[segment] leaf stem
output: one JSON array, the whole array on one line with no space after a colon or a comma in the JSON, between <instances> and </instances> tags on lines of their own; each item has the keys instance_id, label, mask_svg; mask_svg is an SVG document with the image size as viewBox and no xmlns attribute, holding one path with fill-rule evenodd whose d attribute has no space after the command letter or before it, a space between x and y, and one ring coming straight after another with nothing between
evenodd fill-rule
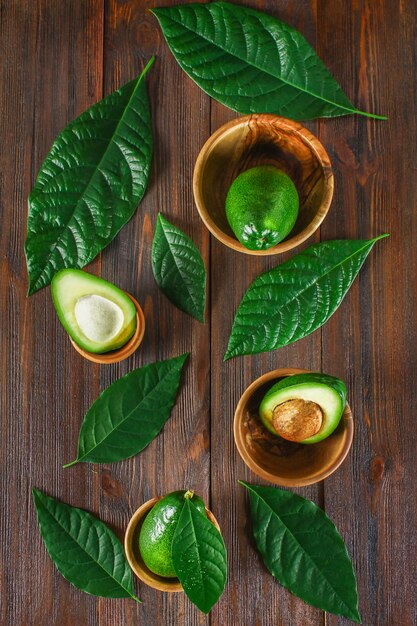
<instances>
[{"instance_id":1,"label":"leaf stem","mask_svg":"<svg viewBox=\"0 0 417 626\"><path fill-rule=\"evenodd\" d=\"M154 62L155 61L155 57L153 54L151 58L148 62L142 72L141 75L144 76L147 72Z\"/></svg>"},{"instance_id":2,"label":"leaf stem","mask_svg":"<svg viewBox=\"0 0 417 626\"><path fill-rule=\"evenodd\" d=\"M389 117L381 115L365 112L366 111L356 110L355 113L359 115L374 119L381 120L387 120L388 118Z\"/></svg>"},{"instance_id":3,"label":"leaf stem","mask_svg":"<svg viewBox=\"0 0 417 626\"><path fill-rule=\"evenodd\" d=\"M80 460L76 459L75 460L62 466L64 469L72 466L78 463L79 461Z\"/></svg>"}]
</instances>

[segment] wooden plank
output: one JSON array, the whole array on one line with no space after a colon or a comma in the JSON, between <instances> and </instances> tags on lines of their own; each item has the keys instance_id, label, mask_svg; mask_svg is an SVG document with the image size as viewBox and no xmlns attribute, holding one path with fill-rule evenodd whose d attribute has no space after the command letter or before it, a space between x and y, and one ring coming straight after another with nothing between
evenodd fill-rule
<instances>
[{"instance_id":1,"label":"wooden plank","mask_svg":"<svg viewBox=\"0 0 417 626\"><path fill-rule=\"evenodd\" d=\"M264 624L316 626L323 623L324 617L321 611L308 606L279 586L263 565L251 537L248 503L242 488L236 483L239 478L258 484L266 483L247 469L235 448L233 437L233 415L239 398L249 384L263 373L281 367L297 367L317 370L321 369L321 338L319 332L287 348L267 354L234 358L223 364L223 358L236 309L247 287L256 276L290 257L296 251L277 257L255 257L234 252L212 238L211 296L212 306L212 401L211 447L212 451L212 497L213 509L218 517L229 553L229 583L225 594L212 612L212 624L221 626L243 624L260 626ZM299 29L314 47L315 43L315 2L306 0L300 3L282 2L278 8L274 1L262 1L245 3L276 16ZM211 132L237 115L212 100ZM302 495L322 504L322 485L296 490ZM307 125L314 131L316 124Z\"/></svg>"},{"instance_id":2,"label":"wooden plank","mask_svg":"<svg viewBox=\"0 0 417 626\"><path fill-rule=\"evenodd\" d=\"M128 461L97 469L102 487L100 499L100 515L121 530L125 528L131 515L141 503L152 497L180 489L193 489L207 499L209 494L209 409L210 323L202 324L175 308L159 290L153 278L150 259L154 227L158 211L185 231L201 250L207 267L209 263L209 236L193 208L192 185L192 172L199 146L209 132L209 98L193 83L187 80L172 56L159 30L156 19L147 9L166 2L111 1L106 3L104 73L104 87L106 94L137 75L153 54L156 60L148 75L148 81L154 132L154 164L147 193L134 217L102 256L102 276L118 284L136 297L144 309L147 327L143 344L134 357L121 364L101 369L101 388L135 367L181 354L187 351L191 353L176 407L160 436L140 455ZM192 626L209 622L182 594L165 594L140 584L138 592L144 603L100 601L100 624L156 624L164 626L176 617L185 624Z\"/></svg>"},{"instance_id":3,"label":"wooden plank","mask_svg":"<svg viewBox=\"0 0 417 626\"><path fill-rule=\"evenodd\" d=\"M53 308L48 288L26 299L27 279L23 248L26 231L27 197L39 168L55 137L70 120L101 97L102 69L102 4L100 0L59 3L43 1L16 0L2 4L1 15L2 78L0 82L2 207L1 248L4 252L1 263L2 332L2 421L1 454L2 462L0 504L2 515L1 545L5 552L1 562L2 576L1 624L93 624L96 620L96 602L70 585L57 573L46 552L38 530L30 490L34 486L75 505L96 510L97 483L86 479L88 473L82 467L64 471L61 466L75 449L81 416L99 391L98 369L80 358L71 347Z\"/></svg>"},{"instance_id":4,"label":"wooden plank","mask_svg":"<svg viewBox=\"0 0 417 626\"><path fill-rule=\"evenodd\" d=\"M416 143L408 139L416 136L416 102L411 54L416 38L416 7L414 2L344 2L340 0L330 3L318 0L318 52L358 107L387 115L390 121L380 122L351 117L320 123L320 137L329 151L335 170L335 200L322 229L323 238L368 238L388 231L391 238L377 244L340 309L323 329L323 367L346 380L355 421L356 434L350 458L336 474L325 482L325 508L344 536L358 575L360 607L364 626L412 625L417 613L415 587L413 580L415 565L416 494L413 468L416 448L416 430L413 424L416 406L415 393L416 300L410 296L415 293L416 259L413 234L417 181L412 169L416 159ZM329 615L326 623L334 625L352 623Z\"/></svg>"},{"instance_id":5,"label":"wooden plank","mask_svg":"<svg viewBox=\"0 0 417 626\"><path fill-rule=\"evenodd\" d=\"M284 19L304 34L358 106L390 115L387 123L352 117L307 124L327 147L336 172L335 199L321 232L323 240L348 237L367 238L388 230L392 238L378 244L338 312L322 330L285 349L265 355L222 361L236 308L251 279L290 256L261 259L235 253L210 238L199 219L192 198L191 177L198 151L211 132L236 114L209 99L181 71L168 51L155 19L144 10L156 3L114 0L64 2L11 0L1 5L0 157L1 209L1 320L2 324L0 522L0 623L7 625L124 624L262 626L266 624L316 626L324 623L324 613L309 607L277 585L264 568L250 537L249 511L238 477L261 485L264 481L247 471L234 446L232 428L234 409L243 390L259 375L275 367L295 366L319 369L346 379L357 428L353 450L342 468L323 484L297 491L324 506L343 534L358 575L360 603L364 626L412 625L417 611L413 580L416 522L414 396L416 330L414 218L416 107L413 66L417 19L415 2L304 0L298 3L255 0L246 3ZM148 328L142 348L126 363L101 368L83 360L71 347L53 309L48 288L28 299L23 245L26 229L26 199L43 159L58 132L81 111L137 74L152 54L158 57L148 79L153 116L155 155L149 190L135 217L90 269L133 293L144 306ZM99 600L75 589L54 570L38 531L29 489L33 486L96 513L122 536L130 515L140 503L158 493L191 486L208 500L222 527L229 554L229 583L225 594L208 618L200 614L182 594L169 596L138 585L141 607L127 600ZM177 405L162 434L138 458L108 466L79 465L64 471L61 466L74 455L81 417L102 388L136 366L187 351L192 351ZM175 309L156 288L150 268L150 248L158 209L187 232L201 248L209 269L211 312L205 327ZM326 624L349 624L344 620L327 614Z\"/></svg>"}]
</instances>

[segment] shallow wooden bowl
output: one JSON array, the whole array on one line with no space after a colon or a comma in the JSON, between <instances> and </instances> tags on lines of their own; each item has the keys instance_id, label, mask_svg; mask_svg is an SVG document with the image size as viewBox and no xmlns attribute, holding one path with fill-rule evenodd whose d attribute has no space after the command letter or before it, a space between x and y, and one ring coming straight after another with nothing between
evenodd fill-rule
<instances>
[{"instance_id":1,"label":"shallow wooden bowl","mask_svg":"<svg viewBox=\"0 0 417 626\"><path fill-rule=\"evenodd\" d=\"M268 433L260 419L255 423L254 416L258 414L259 404L269 388L281 378L295 374L309 372L306 370L289 368L274 370L258 378L246 389L237 406L234 419L234 438L239 453L245 463L255 474L275 484L288 487L298 487L313 484L322 480L329 476L339 467L346 457L352 444L354 427L350 407L346 405L341 421L335 431L328 437L319 443L306 445L290 442ZM264 432L266 436L265 441L261 440ZM255 430L259 424L259 431Z\"/></svg>"},{"instance_id":2,"label":"shallow wooden bowl","mask_svg":"<svg viewBox=\"0 0 417 626\"><path fill-rule=\"evenodd\" d=\"M147 568L142 559L139 550L139 535L142 524L147 514L162 497L155 497L140 506L133 515L129 522L125 535L124 542L125 553L131 568L138 578L147 585L157 590L172 593L183 591L182 585L177 578L165 578L155 574ZM219 524L211 511L206 508L206 513L208 518L220 532Z\"/></svg>"},{"instance_id":3,"label":"shallow wooden bowl","mask_svg":"<svg viewBox=\"0 0 417 626\"><path fill-rule=\"evenodd\" d=\"M320 141L308 130L298 123L285 118L267 114L260 114L241 117L231 121L219 128L205 143L196 161L193 179L194 198L201 218L212 234L221 242L233 249L247 254L260 255L273 255L287 251L299 245L315 232L323 220L330 206L333 194L334 180L330 160ZM258 165L274 165L291 177L298 191L300 202L299 214L295 225L288 237L278 244L266 250L249 250L238 241L231 229L226 218L225 207L226 196L233 181L241 172Z\"/></svg>"},{"instance_id":4,"label":"shallow wooden bowl","mask_svg":"<svg viewBox=\"0 0 417 626\"><path fill-rule=\"evenodd\" d=\"M137 301L129 294L125 292L135 305L136 311L136 329L134 334L127 343L117 350L112 351L101 354L92 353L85 350L79 346L70 338L72 344L78 353L90 361L101 364L109 364L119 362L126 359L133 354L142 342L145 330L145 319L142 309Z\"/></svg>"}]
</instances>

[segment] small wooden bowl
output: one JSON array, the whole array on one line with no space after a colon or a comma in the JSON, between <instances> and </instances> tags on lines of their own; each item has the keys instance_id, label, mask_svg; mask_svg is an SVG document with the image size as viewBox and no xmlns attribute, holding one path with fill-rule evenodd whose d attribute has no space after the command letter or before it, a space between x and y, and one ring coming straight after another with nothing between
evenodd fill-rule
<instances>
[{"instance_id":1,"label":"small wooden bowl","mask_svg":"<svg viewBox=\"0 0 417 626\"><path fill-rule=\"evenodd\" d=\"M308 130L298 123L285 118L267 114L244 116L222 125L207 141L200 152L195 165L193 180L193 188L195 201L202 220L213 235L228 247L243 253L255 255L272 255L285 252L299 245L315 232L327 213L333 196L334 180L330 159L320 141ZM287 238L278 244L266 250L249 250L238 241L228 223L225 211L226 196L233 181L241 172L258 165L273 165L288 174L293 181L298 191L300 202L299 214L295 226Z\"/></svg>"},{"instance_id":2,"label":"small wooden bowl","mask_svg":"<svg viewBox=\"0 0 417 626\"><path fill-rule=\"evenodd\" d=\"M258 378L246 389L237 406L234 419L234 438L239 453L245 463L255 474L275 484L287 487L300 487L316 483L331 475L341 464L347 456L352 443L354 427L351 410L347 403L338 427L331 435L319 443L306 445L290 442L268 433L258 415L259 404L267 391L277 380L290 375L309 372L306 370L289 368L274 370Z\"/></svg>"},{"instance_id":3,"label":"small wooden bowl","mask_svg":"<svg viewBox=\"0 0 417 626\"><path fill-rule=\"evenodd\" d=\"M157 590L172 593L183 591L182 585L177 578L165 578L157 575L147 568L142 559L139 550L139 535L142 524L147 514L162 497L155 497L140 506L133 515L129 522L125 535L124 542L125 553L130 566L133 571L140 580L149 586ZM211 511L206 508L206 513L208 518L220 532L219 524Z\"/></svg>"},{"instance_id":4,"label":"small wooden bowl","mask_svg":"<svg viewBox=\"0 0 417 626\"><path fill-rule=\"evenodd\" d=\"M77 344L70 338L72 344L78 353L90 361L101 364L107 364L116 363L126 359L133 354L142 342L145 330L145 319L142 309L133 296L125 292L135 305L136 311L136 329L134 334L127 343L117 350L112 351L101 354L93 353L86 351Z\"/></svg>"}]
</instances>

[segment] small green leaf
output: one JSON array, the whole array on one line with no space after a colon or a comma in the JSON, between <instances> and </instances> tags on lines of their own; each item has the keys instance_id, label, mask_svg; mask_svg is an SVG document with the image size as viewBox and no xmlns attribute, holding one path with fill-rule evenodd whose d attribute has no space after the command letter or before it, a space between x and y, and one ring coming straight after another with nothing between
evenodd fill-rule
<instances>
[{"instance_id":1,"label":"small green leaf","mask_svg":"<svg viewBox=\"0 0 417 626\"><path fill-rule=\"evenodd\" d=\"M224 2L176 5L152 10L159 22L166 40L179 65L206 93L226 106L241 113L272 113L299 120L321 117L334 117L355 113L379 119L384 117L360 111L354 106L303 36L295 29L273 17L250 8Z\"/></svg>"},{"instance_id":2,"label":"small green leaf","mask_svg":"<svg viewBox=\"0 0 417 626\"><path fill-rule=\"evenodd\" d=\"M248 491L252 516L253 534L259 551L266 566L270 572L283 586L309 604L335 614L343 616L360 623L356 580L351 561L342 538L333 523L323 511L312 502L288 491L272 487L255 486L239 481Z\"/></svg>"},{"instance_id":3,"label":"small green leaf","mask_svg":"<svg viewBox=\"0 0 417 626\"><path fill-rule=\"evenodd\" d=\"M188 598L204 613L208 613L223 593L227 578L227 554L223 539L220 533L217 529L203 513L199 512L190 499L186 497L176 528L172 544L172 558L175 571Z\"/></svg>"},{"instance_id":4,"label":"small green leaf","mask_svg":"<svg viewBox=\"0 0 417 626\"><path fill-rule=\"evenodd\" d=\"M179 308L204 323L204 317L206 294L206 271L204 263L198 248L180 229L173 225L159 213L152 248L152 266L155 279L159 287L172 302Z\"/></svg>"},{"instance_id":5,"label":"small green leaf","mask_svg":"<svg viewBox=\"0 0 417 626\"><path fill-rule=\"evenodd\" d=\"M93 404L87 413L80 429L77 459L63 467L68 467L78 462L108 463L128 458L136 454L146 447L158 434L167 420L174 404L180 382L181 371L188 353L181 356L164 361L154 363L135 370L117 380L105 390Z\"/></svg>"},{"instance_id":6,"label":"small green leaf","mask_svg":"<svg viewBox=\"0 0 417 626\"><path fill-rule=\"evenodd\" d=\"M109 244L124 225L132 216L146 189L152 154L152 137L150 112L145 80L145 75L152 63L153 57L139 77L128 83L87 110L67 126L56 139L40 170L34 187L29 197L28 227L25 248L29 278L29 295L49 284L54 274L61 268L81 268L90 262L103 248Z\"/></svg>"},{"instance_id":7,"label":"small green leaf","mask_svg":"<svg viewBox=\"0 0 417 626\"><path fill-rule=\"evenodd\" d=\"M375 242L389 235L383 235L370 240L340 240L315 244L275 268L260 275L248 288L237 310L224 360L238 355L253 354L273 350L294 342L308 335L321 326L329 319L339 306Z\"/></svg>"},{"instance_id":8,"label":"small green leaf","mask_svg":"<svg viewBox=\"0 0 417 626\"><path fill-rule=\"evenodd\" d=\"M141 602L134 594L132 573L126 559L122 545L114 533L102 522L84 510L62 503L34 488L32 492L37 513L39 528L47 550L60 573L74 586L92 595L111 598L132 598L138 602Z\"/></svg>"}]
</instances>

